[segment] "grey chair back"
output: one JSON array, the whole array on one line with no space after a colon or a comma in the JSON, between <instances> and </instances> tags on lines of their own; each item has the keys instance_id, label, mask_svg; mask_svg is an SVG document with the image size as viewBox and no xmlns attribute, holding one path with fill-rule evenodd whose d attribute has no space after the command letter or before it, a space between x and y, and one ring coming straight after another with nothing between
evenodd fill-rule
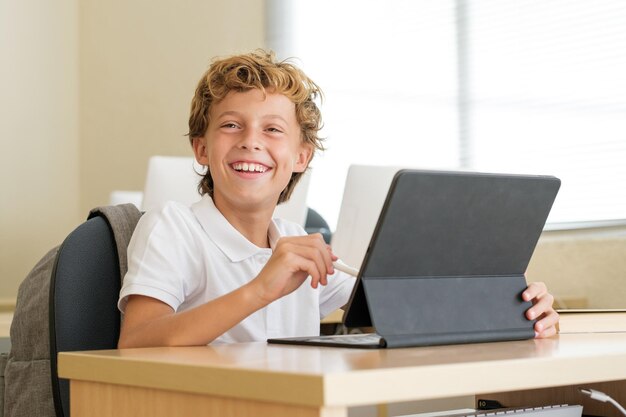
<instances>
[{"instance_id":1,"label":"grey chair back","mask_svg":"<svg viewBox=\"0 0 626 417\"><path fill-rule=\"evenodd\" d=\"M311 208L308 208L305 226L305 230L308 234L319 233L322 235L326 243L330 245L332 234L329 226L326 221L318 212Z\"/></svg>"},{"instance_id":2,"label":"grey chair back","mask_svg":"<svg viewBox=\"0 0 626 417\"><path fill-rule=\"evenodd\" d=\"M57 352L106 349L116 349L120 328L120 316L117 305L120 288L120 270L116 245L110 226L103 217L96 216L83 223L68 236L60 247L52 274L50 286L50 349L52 388L55 410L58 417L69 417L69 382L58 378L57 367Z\"/></svg>"}]
</instances>

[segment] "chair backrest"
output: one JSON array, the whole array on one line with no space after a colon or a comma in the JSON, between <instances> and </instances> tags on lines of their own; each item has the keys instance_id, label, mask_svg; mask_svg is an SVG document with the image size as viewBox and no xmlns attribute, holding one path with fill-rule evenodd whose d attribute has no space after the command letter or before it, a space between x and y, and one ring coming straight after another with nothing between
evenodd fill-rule
<instances>
[{"instance_id":1,"label":"chair backrest","mask_svg":"<svg viewBox=\"0 0 626 417\"><path fill-rule=\"evenodd\" d=\"M329 226L326 221L318 212L311 208L309 208L308 211L305 226L305 231L310 234L315 233L320 233L323 237L326 243L330 245L332 234Z\"/></svg>"},{"instance_id":2,"label":"chair backrest","mask_svg":"<svg viewBox=\"0 0 626 417\"><path fill-rule=\"evenodd\" d=\"M103 217L97 216L88 220L77 228L65 239L58 252L50 283L50 354L53 397L57 416L69 416L69 384L67 380L59 379L57 375L57 353L63 351L91 350L100 349L116 349L120 328L120 316L117 305L120 288L120 269L115 239L108 223Z\"/></svg>"}]
</instances>

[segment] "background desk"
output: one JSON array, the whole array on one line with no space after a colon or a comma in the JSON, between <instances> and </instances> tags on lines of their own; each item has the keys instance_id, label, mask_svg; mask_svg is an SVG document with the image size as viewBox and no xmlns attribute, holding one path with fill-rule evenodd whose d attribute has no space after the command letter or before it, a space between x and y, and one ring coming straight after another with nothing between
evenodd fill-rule
<instances>
[{"instance_id":1,"label":"background desk","mask_svg":"<svg viewBox=\"0 0 626 417\"><path fill-rule=\"evenodd\" d=\"M72 416L259 416L310 416L345 417L349 406L442 398L493 392L512 392L551 387L549 397L574 403L585 403L590 414L619 415L608 407L599 411L603 405L586 400L571 387L612 380L602 387L620 401L624 401L626 389L626 333L566 334L543 340L369 351L333 348L284 346L259 343L204 347L136 349L77 353L60 353L59 358L59 375L71 379L71 396ZM516 396L512 395L508 399L514 403Z\"/></svg>"},{"instance_id":2,"label":"background desk","mask_svg":"<svg viewBox=\"0 0 626 417\"><path fill-rule=\"evenodd\" d=\"M13 316L12 312L0 312L0 353L9 351L11 346L9 338L10 336L10 328Z\"/></svg>"}]
</instances>

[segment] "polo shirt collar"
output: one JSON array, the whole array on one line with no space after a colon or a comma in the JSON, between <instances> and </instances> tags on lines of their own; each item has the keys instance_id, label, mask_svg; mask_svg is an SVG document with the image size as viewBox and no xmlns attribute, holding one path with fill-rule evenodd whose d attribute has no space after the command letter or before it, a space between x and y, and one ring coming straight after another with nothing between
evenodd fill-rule
<instances>
[{"instance_id":1,"label":"polo shirt collar","mask_svg":"<svg viewBox=\"0 0 626 417\"><path fill-rule=\"evenodd\" d=\"M252 243L233 226L228 221L216 207L211 197L205 194L202 199L191 206L192 211L207 235L226 256L233 262L238 262L260 253L266 253L274 248L278 240L281 236L279 229L273 219L270 223L268 233L269 242L272 249L261 248Z\"/></svg>"}]
</instances>

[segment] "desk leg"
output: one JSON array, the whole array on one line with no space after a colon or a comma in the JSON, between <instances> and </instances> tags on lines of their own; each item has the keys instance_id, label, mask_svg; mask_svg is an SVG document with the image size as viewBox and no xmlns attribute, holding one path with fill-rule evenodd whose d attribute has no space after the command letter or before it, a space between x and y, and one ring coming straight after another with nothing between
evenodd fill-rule
<instances>
[{"instance_id":1,"label":"desk leg","mask_svg":"<svg viewBox=\"0 0 626 417\"><path fill-rule=\"evenodd\" d=\"M154 389L81 381L71 381L70 402L72 417L192 417L202 416L209 417L213 416L226 417L278 417L282 416L297 417L347 417L347 407L314 407L280 404L258 401L237 399Z\"/></svg>"}]
</instances>

